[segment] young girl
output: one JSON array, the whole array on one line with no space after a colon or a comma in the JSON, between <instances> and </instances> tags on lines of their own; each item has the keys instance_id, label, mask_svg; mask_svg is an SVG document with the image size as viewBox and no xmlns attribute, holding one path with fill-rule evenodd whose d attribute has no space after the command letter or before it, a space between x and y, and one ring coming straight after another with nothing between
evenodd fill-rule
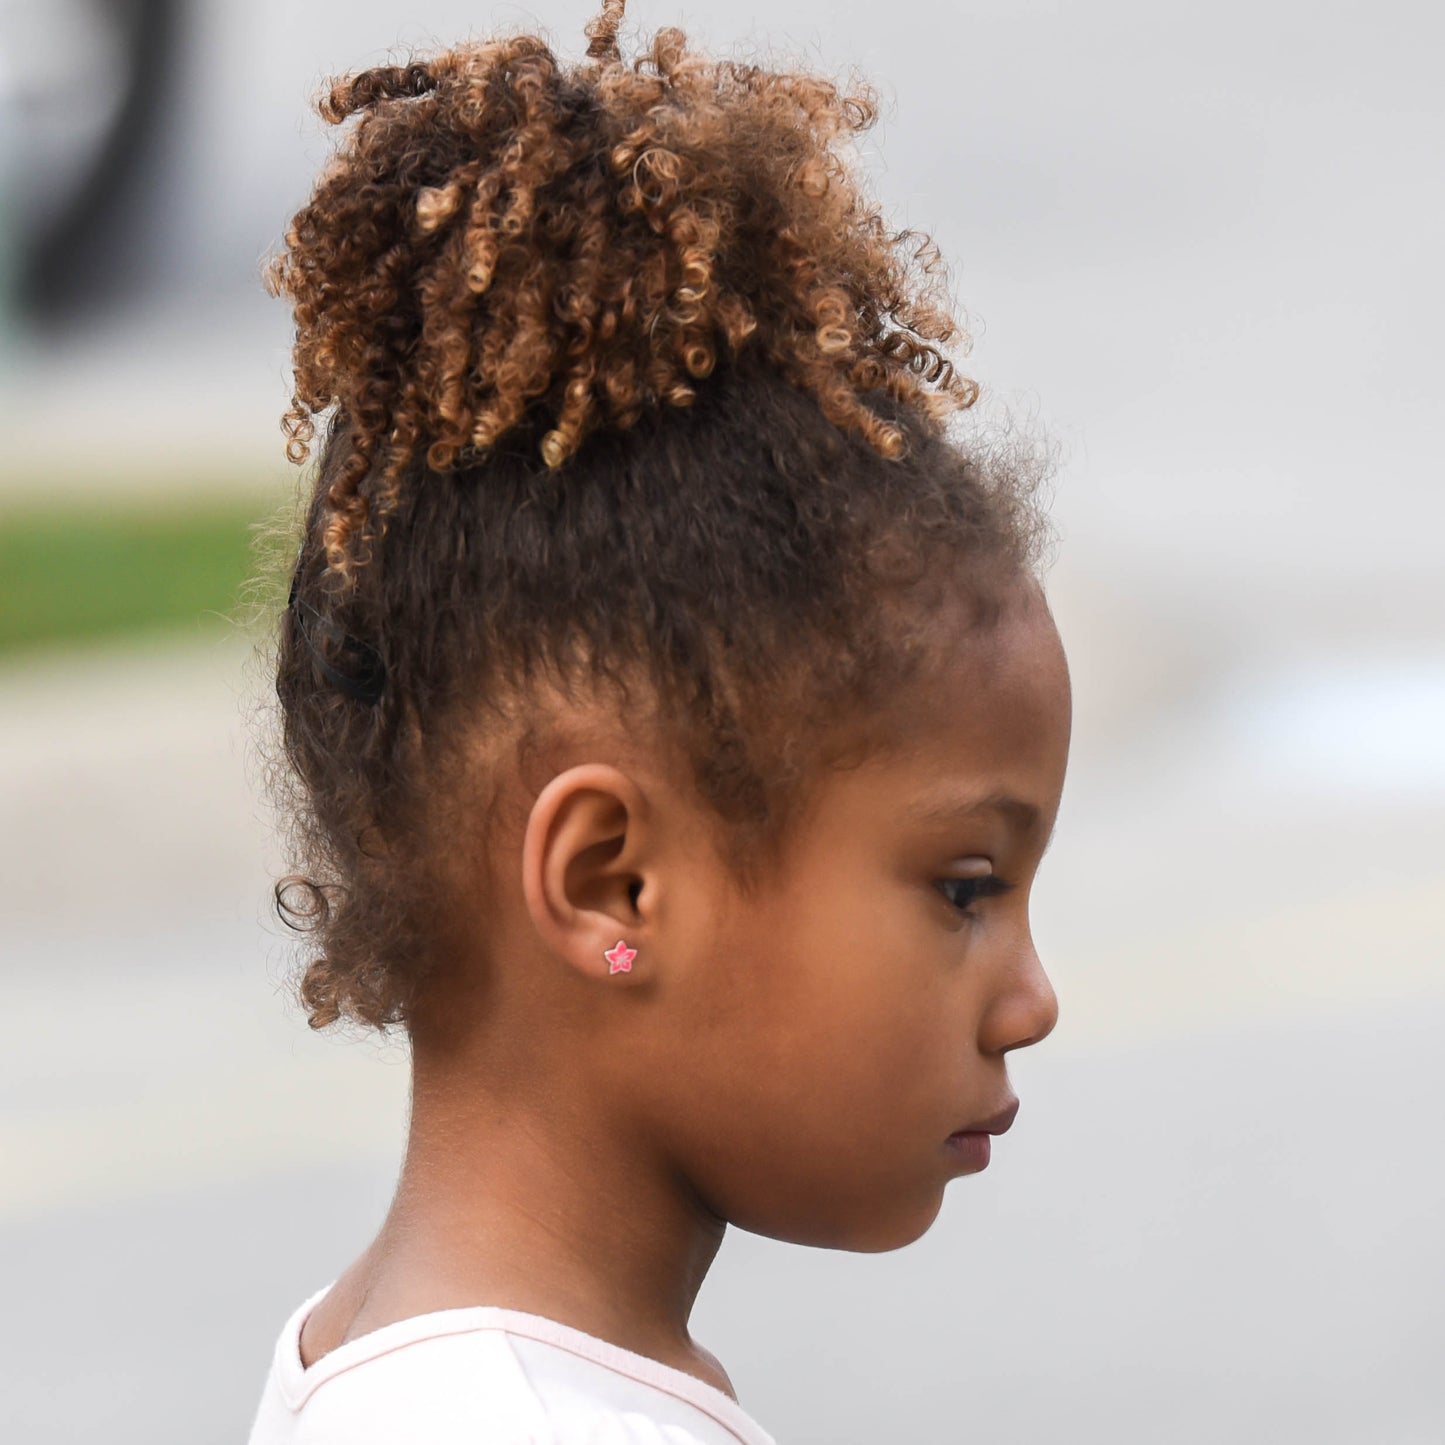
<instances>
[{"instance_id":1,"label":"young girl","mask_svg":"<svg viewBox=\"0 0 1445 1445\"><path fill-rule=\"evenodd\" d=\"M631 64L616 46L623 0L610 0L588 28L588 60L567 68L534 36L495 39L335 83L321 113L356 125L290 228L271 280L296 308L295 398L286 420L295 459L330 410L278 642L276 681L300 874L277 884L278 907L313 940L301 992L313 1027L343 1019L406 1030L414 1069L409 1141L393 1205L371 1246L283 1327L251 1442L766 1443L717 1360L688 1333L691 1307L728 1226L847 1251L892 1251L929 1229L950 1179L981 1170L1016 1112L1005 1057L1051 1032L1057 1004L1029 936L1029 891L1059 805L1071 727L1068 668L1036 574L1048 529L1027 470L949 440L944 423L976 393L935 347L960 333L937 295L937 252L886 228L838 153L876 114L872 91L697 56L668 28Z\"/></svg>"}]
</instances>

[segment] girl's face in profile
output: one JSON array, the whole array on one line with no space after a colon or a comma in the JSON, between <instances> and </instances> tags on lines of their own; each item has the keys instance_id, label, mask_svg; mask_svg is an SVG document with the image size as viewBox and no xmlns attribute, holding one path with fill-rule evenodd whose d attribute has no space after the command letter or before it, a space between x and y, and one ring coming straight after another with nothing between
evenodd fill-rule
<instances>
[{"instance_id":1,"label":"girl's face in profile","mask_svg":"<svg viewBox=\"0 0 1445 1445\"><path fill-rule=\"evenodd\" d=\"M1071 693L1065 655L1041 592L1033 588L1026 603L984 636L964 635L919 690L904 746L827 777L779 875L760 894L742 901L714 871L689 879L687 917L672 924L687 939L668 987L666 1041L648 1049L653 1123L700 1198L714 1213L750 1231L802 1243L859 1250L894 1249L919 1237L935 1219L948 1180L983 1167L986 1156L949 1138L984 1123L1013 1103L1005 1054L1046 1037L1057 1020L1057 1001L1031 940L1029 893L1059 807L1071 735Z\"/></svg>"}]
</instances>

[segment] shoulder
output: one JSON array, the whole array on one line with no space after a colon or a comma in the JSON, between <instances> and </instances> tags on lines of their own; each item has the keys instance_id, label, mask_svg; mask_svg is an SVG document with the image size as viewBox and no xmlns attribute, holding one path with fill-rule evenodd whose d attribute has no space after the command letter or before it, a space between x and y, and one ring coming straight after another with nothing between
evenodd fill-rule
<instances>
[{"instance_id":1,"label":"shoulder","mask_svg":"<svg viewBox=\"0 0 1445 1445\"><path fill-rule=\"evenodd\" d=\"M306 1369L283 1331L251 1436L250 1445L359 1445L403 1439L423 1445L627 1445L772 1445L731 1399L701 1383L554 1323L507 1311L479 1308L447 1311L387 1326L340 1346Z\"/></svg>"}]
</instances>

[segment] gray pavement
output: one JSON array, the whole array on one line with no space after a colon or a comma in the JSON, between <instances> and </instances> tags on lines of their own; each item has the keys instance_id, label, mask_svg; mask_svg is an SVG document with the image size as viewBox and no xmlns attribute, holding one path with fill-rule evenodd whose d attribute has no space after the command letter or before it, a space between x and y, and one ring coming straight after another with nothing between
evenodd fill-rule
<instances>
[{"instance_id":1,"label":"gray pavement","mask_svg":"<svg viewBox=\"0 0 1445 1445\"><path fill-rule=\"evenodd\" d=\"M1054 606L1073 650L1079 727L1058 834L1035 891L1036 936L1062 1002L1059 1029L1011 1069L1024 1109L988 1172L955 1184L936 1228L911 1250L870 1258L804 1251L736 1234L724 1248L695 1317L698 1336L725 1360L747 1404L784 1440L1279 1441L1406 1445L1443 1441L1440 1100L1445 1097L1442 786L1429 766L1438 732L1423 727L1413 762L1390 689L1429 699L1427 658L1375 693L1365 721L1341 702L1333 725L1317 688L1314 749L1281 748L1276 715L1299 690L1275 698L1255 680L1244 707L1225 673L1161 695L1102 728L1093 702L1152 669L1147 627L1124 628L1127 656L1112 656L1095 588L1059 573ZM262 677L239 636L38 659L0 673L0 901L6 1010L0 1064L0 1264L11 1304L0 1340L0 1397L15 1440L197 1441L239 1439L280 1320L354 1254L380 1219L404 1134L405 1056L399 1045L311 1035L286 997L288 943L267 913L266 884L281 860L261 801L250 730ZM1385 728L1407 754L1333 787L1338 752L1376 751L1369 727Z\"/></svg>"},{"instance_id":2,"label":"gray pavement","mask_svg":"<svg viewBox=\"0 0 1445 1445\"><path fill-rule=\"evenodd\" d=\"M1349 1021L1213 1031L1107 1050L1045 1049L1015 1072L1024 1108L984 1174L956 1182L934 1230L910 1249L879 1257L802 1250L734 1232L725 1244L695 1314L696 1335L726 1362L743 1401L780 1439L798 1445L926 1440L1031 1445L1052 1441L1355 1445L1436 1445L1444 1438L1441 1377L1444 1176L1438 1150L1445 1007L1363 1008ZM277 1328L296 1301L328 1280L367 1239L384 1209L394 1165L389 1151L344 1161L328 1143L325 1113L305 1104L315 1121L315 1158L106 1203L70 1202L0 1231L0 1266L12 1304L0 1326L0 1392L10 1440L222 1443L242 1439ZM271 1097L252 1105L276 1118L287 1103Z\"/></svg>"}]
</instances>

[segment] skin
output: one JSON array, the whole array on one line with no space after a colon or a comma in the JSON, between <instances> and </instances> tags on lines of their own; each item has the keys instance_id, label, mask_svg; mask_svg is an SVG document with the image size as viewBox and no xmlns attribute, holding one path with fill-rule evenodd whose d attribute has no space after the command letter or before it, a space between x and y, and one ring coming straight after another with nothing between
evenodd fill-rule
<instances>
[{"instance_id":1,"label":"skin","mask_svg":"<svg viewBox=\"0 0 1445 1445\"><path fill-rule=\"evenodd\" d=\"M1044 1039L1057 1022L1057 1000L1031 941L1029 891L1056 819L1069 751L1071 696L1066 657L1040 588L1029 580L993 632L944 636L937 669L907 703L896 744L822 780L778 870L759 894L742 898L707 842L701 802L617 730L590 738L534 797L507 879L463 932L488 941L488 961L462 954L427 1012L413 1019L413 1107L408 1149L394 1204L377 1238L309 1317L300 1342L304 1363L386 1323L434 1310L486 1303L546 1316L682 1370L732 1395L726 1372L688 1333L690 1309L729 1224L792 1242L860 1251L892 1250L918 1239L936 1219L949 1180L978 1168L946 1141L1011 1104L1006 1054ZM637 953L631 972L612 975L603 953L623 938ZM968 806L1000 792L1029 804L1031 816ZM993 873L1016 885L997 897L957 882Z\"/></svg>"}]
</instances>

